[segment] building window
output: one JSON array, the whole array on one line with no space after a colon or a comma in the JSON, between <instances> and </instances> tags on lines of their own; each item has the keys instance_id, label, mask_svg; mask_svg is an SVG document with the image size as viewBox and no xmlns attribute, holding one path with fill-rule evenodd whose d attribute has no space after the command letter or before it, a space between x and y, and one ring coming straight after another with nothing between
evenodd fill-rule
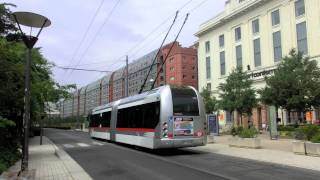
<instances>
[{"instance_id":1,"label":"building window","mask_svg":"<svg viewBox=\"0 0 320 180\"><path fill-rule=\"evenodd\" d=\"M252 28L253 34L255 34L259 33L260 29L259 31L259 19L255 19L257 20L252 21Z\"/></svg>"},{"instance_id":2,"label":"building window","mask_svg":"<svg viewBox=\"0 0 320 180\"><path fill-rule=\"evenodd\" d=\"M193 65L192 70L195 70L195 66L194 67Z\"/></svg>"},{"instance_id":3,"label":"building window","mask_svg":"<svg viewBox=\"0 0 320 180\"><path fill-rule=\"evenodd\" d=\"M301 16L305 14L305 5L304 0L297 0L295 3L295 13L296 17L297 17Z\"/></svg>"},{"instance_id":4,"label":"building window","mask_svg":"<svg viewBox=\"0 0 320 180\"><path fill-rule=\"evenodd\" d=\"M211 68L210 57L206 57L206 78L209 79L211 78Z\"/></svg>"},{"instance_id":5,"label":"building window","mask_svg":"<svg viewBox=\"0 0 320 180\"><path fill-rule=\"evenodd\" d=\"M219 47L222 47L220 48L224 47L224 35L220 35L219 38Z\"/></svg>"},{"instance_id":6,"label":"building window","mask_svg":"<svg viewBox=\"0 0 320 180\"><path fill-rule=\"evenodd\" d=\"M171 77L170 78L171 81L175 80L175 77L173 76Z\"/></svg>"},{"instance_id":7,"label":"building window","mask_svg":"<svg viewBox=\"0 0 320 180\"><path fill-rule=\"evenodd\" d=\"M275 26L280 24L280 15L279 10L276 10L271 13L272 19L272 26Z\"/></svg>"},{"instance_id":8,"label":"building window","mask_svg":"<svg viewBox=\"0 0 320 180\"><path fill-rule=\"evenodd\" d=\"M239 27L235 29L235 41L237 41L241 40L241 27Z\"/></svg>"},{"instance_id":9,"label":"building window","mask_svg":"<svg viewBox=\"0 0 320 180\"><path fill-rule=\"evenodd\" d=\"M196 76L192 75L192 79L195 79L195 77Z\"/></svg>"},{"instance_id":10,"label":"building window","mask_svg":"<svg viewBox=\"0 0 320 180\"><path fill-rule=\"evenodd\" d=\"M187 77L186 76L184 73L183 78L183 79Z\"/></svg>"},{"instance_id":11,"label":"building window","mask_svg":"<svg viewBox=\"0 0 320 180\"><path fill-rule=\"evenodd\" d=\"M174 71L174 67L170 67L170 71Z\"/></svg>"},{"instance_id":12,"label":"building window","mask_svg":"<svg viewBox=\"0 0 320 180\"><path fill-rule=\"evenodd\" d=\"M220 73L221 75L225 75L226 73L225 57L225 51L221 52L220 53Z\"/></svg>"},{"instance_id":13,"label":"building window","mask_svg":"<svg viewBox=\"0 0 320 180\"><path fill-rule=\"evenodd\" d=\"M274 61L276 62L281 60L282 58L282 54L281 39L281 33L279 30L278 32L274 32L273 35L273 40L274 56Z\"/></svg>"},{"instance_id":14,"label":"building window","mask_svg":"<svg viewBox=\"0 0 320 180\"><path fill-rule=\"evenodd\" d=\"M208 53L210 52L210 41L206 41L205 44L205 52Z\"/></svg>"},{"instance_id":15,"label":"building window","mask_svg":"<svg viewBox=\"0 0 320 180\"><path fill-rule=\"evenodd\" d=\"M236 47L236 59L237 67L242 66L242 46L240 45Z\"/></svg>"},{"instance_id":16,"label":"building window","mask_svg":"<svg viewBox=\"0 0 320 180\"><path fill-rule=\"evenodd\" d=\"M171 64L173 62L174 58L170 58L169 61Z\"/></svg>"},{"instance_id":17,"label":"building window","mask_svg":"<svg viewBox=\"0 0 320 180\"><path fill-rule=\"evenodd\" d=\"M260 42L260 38L256 39L254 41L254 61L255 67L261 66L261 53Z\"/></svg>"},{"instance_id":18,"label":"building window","mask_svg":"<svg viewBox=\"0 0 320 180\"><path fill-rule=\"evenodd\" d=\"M206 86L207 90L211 91L211 83L207 83L207 88Z\"/></svg>"},{"instance_id":19,"label":"building window","mask_svg":"<svg viewBox=\"0 0 320 180\"><path fill-rule=\"evenodd\" d=\"M297 39L298 51L304 54L307 54L308 53L307 36L306 22L301 22L303 23L297 24L296 30L297 28Z\"/></svg>"}]
</instances>

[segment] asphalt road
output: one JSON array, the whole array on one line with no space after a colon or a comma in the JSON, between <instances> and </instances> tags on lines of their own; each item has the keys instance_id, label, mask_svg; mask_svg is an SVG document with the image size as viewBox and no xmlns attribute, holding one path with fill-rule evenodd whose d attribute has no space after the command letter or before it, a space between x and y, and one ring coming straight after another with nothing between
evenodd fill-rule
<instances>
[{"instance_id":1,"label":"asphalt road","mask_svg":"<svg viewBox=\"0 0 320 180\"><path fill-rule=\"evenodd\" d=\"M212 180L216 179L219 180L230 179L257 180L261 179L266 180L320 180L320 172L297 168L266 163L220 155L191 149L148 150L148 149L141 148L92 139L89 137L88 133L76 131L66 130L46 129L44 134L48 137L57 145L61 147L74 159L82 166L89 175L95 179L122 179L128 179L132 180L139 179L150 179L154 180L159 179L163 180L170 179L189 180L208 179Z\"/></svg>"}]
</instances>

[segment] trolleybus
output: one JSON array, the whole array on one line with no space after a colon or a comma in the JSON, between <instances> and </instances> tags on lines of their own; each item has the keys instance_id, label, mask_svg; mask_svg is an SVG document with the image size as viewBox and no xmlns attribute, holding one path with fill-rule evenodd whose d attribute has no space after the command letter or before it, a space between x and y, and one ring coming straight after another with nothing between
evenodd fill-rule
<instances>
[{"instance_id":1,"label":"trolleybus","mask_svg":"<svg viewBox=\"0 0 320 180\"><path fill-rule=\"evenodd\" d=\"M94 108L88 117L90 122L89 127L90 136L92 137L144 147L152 149L167 148L173 148L197 146L201 146L206 144L206 120L204 106L202 99L197 90L190 86L186 87L172 87L166 85L141 94L129 97L104 105Z\"/></svg>"}]
</instances>

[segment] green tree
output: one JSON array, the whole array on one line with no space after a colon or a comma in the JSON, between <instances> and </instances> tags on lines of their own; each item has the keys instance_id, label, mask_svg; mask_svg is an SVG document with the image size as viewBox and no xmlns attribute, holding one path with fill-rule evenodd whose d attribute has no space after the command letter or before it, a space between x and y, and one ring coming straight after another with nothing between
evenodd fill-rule
<instances>
[{"instance_id":1,"label":"green tree","mask_svg":"<svg viewBox=\"0 0 320 180\"><path fill-rule=\"evenodd\" d=\"M206 112L207 114L212 113L212 112L217 110L217 101L215 97L213 96L212 95L211 89L210 91L207 86L205 89L204 87L201 93L200 93L203 98L205 106Z\"/></svg>"},{"instance_id":2,"label":"green tree","mask_svg":"<svg viewBox=\"0 0 320 180\"><path fill-rule=\"evenodd\" d=\"M304 57L302 53L297 53L294 49L290 51L289 56L284 57L283 60L279 65L275 71L273 76L269 77L266 77L266 87L259 91L261 97L261 101L265 103L270 105L274 105L277 107L281 107L289 111L305 112L310 110L314 107L320 107L320 71L315 60L310 60L309 57Z\"/></svg>"},{"instance_id":3,"label":"green tree","mask_svg":"<svg viewBox=\"0 0 320 180\"><path fill-rule=\"evenodd\" d=\"M242 122L242 116L244 112L250 116L251 116L252 110L252 108L256 106L257 104L256 94L254 89L252 87L252 80L251 80L249 75L245 72L243 72L242 67L237 67L236 69L231 72L227 78L225 83L221 83L218 88L220 92L219 93L220 97L219 104L220 108L230 112L231 114L235 111L236 111L240 114L241 120Z\"/></svg>"},{"instance_id":4,"label":"green tree","mask_svg":"<svg viewBox=\"0 0 320 180\"><path fill-rule=\"evenodd\" d=\"M19 37L15 35L16 29L13 21L9 18L11 11L5 6L9 4L2 3L0 6L0 80L1 84L0 89L0 157L0 172L12 164L18 157L19 153L18 149L19 145L19 137L21 137L22 122L24 100L24 74L26 54L26 48ZM69 96L69 91L76 86L72 85L61 86L52 79L52 74L51 70L52 64L47 61L43 56L40 48L34 48L32 51L31 78L31 121L35 122L39 120L40 116L44 114L44 103L47 101L51 101L55 102L60 98Z\"/></svg>"},{"instance_id":5,"label":"green tree","mask_svg":"<svg viewBox=\"0 0 320 180\"><path fill-rule=\"evenodd\" d=\"M10 17L11 12L6 6L10 5L11 6L15 7L15 5L14 4L4 3L0 3L0 35L3 36L8 35L8 34L13 32L17 30L12 19Z\"/></svg>"}]
</instances>

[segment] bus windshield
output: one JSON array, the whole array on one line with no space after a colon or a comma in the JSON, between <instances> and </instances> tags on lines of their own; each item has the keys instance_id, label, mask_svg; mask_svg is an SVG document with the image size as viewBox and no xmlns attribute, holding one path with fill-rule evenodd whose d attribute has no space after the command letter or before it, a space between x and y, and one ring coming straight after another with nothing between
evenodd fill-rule
<instances>
[{"instance_id":1,"label":"bus windshield","mask_svg":"<svg viewBox=\"0 0 320 180\"><path fill-rule=\"evenodd\" d=\"M189 88L171 88L173 104L173 115L182 116L199 116L199 112L198 101L197 96L194 90Z\"/></svg>"}]
</instances>

